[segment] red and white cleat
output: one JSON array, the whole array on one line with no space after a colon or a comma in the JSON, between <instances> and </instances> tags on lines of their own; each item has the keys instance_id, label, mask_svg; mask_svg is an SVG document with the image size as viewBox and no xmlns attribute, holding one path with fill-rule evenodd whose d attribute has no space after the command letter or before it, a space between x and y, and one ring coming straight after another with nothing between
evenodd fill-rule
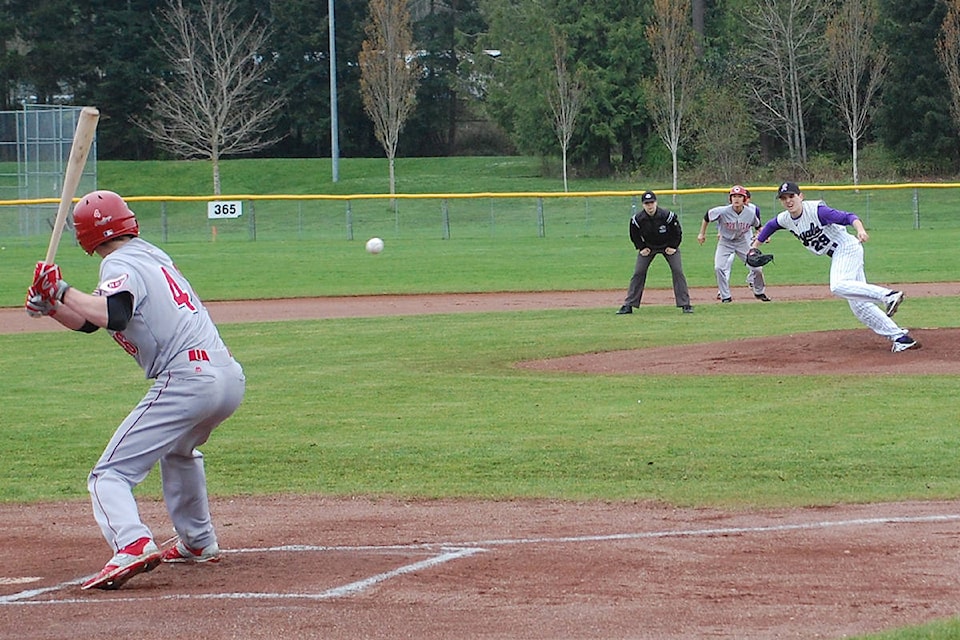
<instances>
[{"instance_id":1,"label":"red and white cleat","mask_svg":"<svg viewBox=\"0 0 960 640\"><path fill-rule=\"evenodd\" d=\"M215 563L220 561L220 550L218 544L215 542L201 549L194 549L187 546L178 540L176 544L162 553L162 561L166 563Z\"/></svg>"},{"instance_id":2,"label":"red and white cleat","mask_svg":"<svg viewBox=\"0 0 960 640\"><path fill-rule=\"evenodd\" d=\"M118 589L131 578L138 574L150 571L159 565L161 561L161 552L154 542L148 537L144 537L120 550L104 567L100 572L83 583L81 589L86 590L94 588L109 590Z\"/></svg>"}]
</instances>

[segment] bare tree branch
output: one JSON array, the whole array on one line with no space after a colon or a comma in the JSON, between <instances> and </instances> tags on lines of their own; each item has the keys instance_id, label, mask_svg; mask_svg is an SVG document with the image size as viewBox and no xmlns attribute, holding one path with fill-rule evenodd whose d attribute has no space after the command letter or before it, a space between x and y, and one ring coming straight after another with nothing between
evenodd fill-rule
<instances>
[{"instance_id":1,"label":"bare tree branch","mask_svg":"<svg viewBox=\"0 0 960 640\"><path fill-rule=\"evenodd\" d=\"M877 23L877 9L875 0L846 0L829 23L826 33L828 52L826 61L830 76L833 93L824 95L826 99L836 105L842 114L851 143L854 185L859 185L859 173L858 160L859 142L866 129L872 102L881 86L887 61L886 48L876 46L872 33Z\"/></svg>"},{"instance_id":2,"label":"bare tree branch","mask_svg":"<svg viewBox=\"0 0 960 640\"><path fill-rule=\"evenodd\" d=\"M746 48L742 67L746 83L750 88L758 106L757 117L765 127L776 134L787 144L791 160L803 167L807 162L807 151L804 112L806 105L822 80L822 63L825 43L822 36L824 19L827 9L827 0L759 0L741 15L741 21L749 37L745 38Z\"/></svg>"},{"instance_id":3,"label":"bare tree branch","mask_svg":"<svg viewBox=\"0 0 960 640\"><path fill-rule=\"evenodd\" d=\"M568 151L574 131L575 122L582 106L583 88L582 76L578 73L570 73L567 67L566 58L568 53L566 41L558 33L553 33L555 82L547 93L549 102L554 118L554 129L561 147L564 192L568 192Z\"/></svg>"},{"instance_id":4,"label":"bare tree branch","mask_svg":"<svg viewBox=\"0 0 960 640\"><path fill-rule=\"evenodd\" d=\"M363 41L359 59L361 74L360 86L365 110L373 122L376 136L383 147L389 162L390 195L395 194L395 158L400 133L416 102L416 93L420 78L420 65L413 41L407 0L369 0L370 20L366 27L367 39Z\"/></svg>"},{"instance_id":5,"label":"bare tree branch","mask_svg":"<svg viewBox=\"0 0 960 640\"><path fill-rule=\"evenodd\" d=\"M678 187L678 151L683 138L683 124L685 115L693 101L699 78L696 63L696 38L690 22L690 0L654 0L654 21L646 27L646 38L651 47L653 58L657 72L652 80L646 84L647 103L652 115L658 133L672 154L673 188Z\"/></svg>"},{"instance_id":6,"label":"bare tree branch","mask_svg":"<svg viewBox=\"0 0 960 640\"><path fill-rule=\"evenodd\" d=\"M159 19L160 34L157 43L176 71L150 94L150 118L134 118L134 123L145 131L163 148L180 157L210 159L213 164L214 194L221 194L219 163L221 157L251 152L274 144L280 138L267 136L272 124L272 117L285 105L286 99L264 97L263 88L270 60L264 48L270 33L255 19L244 25L235 18L236 5L233 0L201 0L198 14L185 8L181 0L169 0Z\"/></svg>"},{"instance_id":7,"label":"bare tree branch","mask_svg":"<svg viewBox=\"0 0 960 640\"><path fill-rule=\"evenodd\" d=\"M701 98L692 114L692 128L696 133L694 139L695 148L702 160L701 165L711 171L711 180L715 174L721 176L723 182L732 183L743 181L738 176L744 176L750 164L749 148L755 147L758 136L755 125L743 98L743 91L739 83L715 82L701 91Z\"/></svg>"},{"instance_id":8,"label":"bare tree branch","mask_svg":"<svg viewBox=\"0 0 960 640\"><path fill-rule=\"evenodd\" d=\"M950 111L955 124L960 128L960 0L945 0L947 9L936 44L936 50L938 58L944 70L950 91L951 99L951 107Z\"/></svg>"}]
</instances>

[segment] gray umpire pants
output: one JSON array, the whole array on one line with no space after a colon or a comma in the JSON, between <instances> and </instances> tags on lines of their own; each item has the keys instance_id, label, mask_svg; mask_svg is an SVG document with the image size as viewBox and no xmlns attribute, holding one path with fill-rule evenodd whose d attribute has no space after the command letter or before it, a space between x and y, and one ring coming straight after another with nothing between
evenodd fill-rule
<instances>
[{"instance_id":1,"label":"gray umpire pants","mask_svg":"<svg viewBox=\"0 0 960 640\"><path fill-rule=\"evenodd\" d=\"M668 255L662 251L653 251L645 257L638 252L634 273L631 279L624 304L639 308L644 288L648 269L650 264L657 255L663 255L671 269L674 294L677 307L690 306L690 300L687 282L682 269L681 251L677 249L672 255Z\"/></svg>"}]
</instances>

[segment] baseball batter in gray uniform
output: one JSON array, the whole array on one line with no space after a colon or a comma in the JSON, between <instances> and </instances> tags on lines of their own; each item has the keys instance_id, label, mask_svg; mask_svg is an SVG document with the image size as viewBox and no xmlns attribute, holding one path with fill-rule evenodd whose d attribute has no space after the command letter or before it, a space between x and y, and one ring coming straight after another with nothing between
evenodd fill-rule
<instances>
[{"instance_id":1,"label":"baseball batter in gray uniform","mask_svg":"<svg viewBox=\"0 0 960 640\"><path fill-rule=\"evenodd\" d=\"M753 236L753 231L760 226L756 205L747 202L747 189L737 184L730 189L728 196L729 204L709 209L703 217L697 239L699 244L703 244L706 238L706 231L709 223L716 222L719 234L719 238L715 253L715 272L721 301L725 303L733 302L730 287L730 276L734 255L745 261ZM772 301L765 293L765 282L762 268L747 266L751 273L748 280L753 290L755 298L764 302Z\"/></svg>"},{"instance_id":2,"label":"baseball batter in gray uniform","mask_svg":"<svg viewBox=\"0 0 960 640\"><path fill-rule=\"evenodd\" d=\"M196 448L240 405L246 388L243 370L227 349L202 302L165 252L140 238L136 217L119 194L100 190L82 197L72 213L78 242L87 253L101 256L99 285L91 296L64 283L58 266L39 264L25 306L32 316L51 316L67 328L88 333L104 327L116 342L136 360L154 385L119 426L87 479L95 518L114 555L100 572L83 583L82 588L117 589L134 575L154 569L160 562L217 562L220 553L208 505L203 456ZM150 530L141 520L132 491L159 461L164 499L179 541L163 552L158 547Z\"/></svg>"},{"instance_id":3,"label":"baseball batter in gray uniform","mask_svg":"<svg viewBox=\"0 0 960 640\"><path fill-rule=\"evenodd\" d=\"M891 319L905 297L902 292L868 283L864 271L864 256L862 244L868 240L869 236L861 220L853 213L833 209L821 201L805 200L797 184L785 181L778 187L778 198L785 209L765 224L752 244L752 248L757 248L779 229L786 229L799 239L808 250L817 255L826 255L831 258L830 287L832 293L847 300L853 313L864 325L892 342L892 352L900 352L920 345L901 327ZM846 226L852 226L856 231L855 237L847 231Z\"/></svg>"}]
</instances>

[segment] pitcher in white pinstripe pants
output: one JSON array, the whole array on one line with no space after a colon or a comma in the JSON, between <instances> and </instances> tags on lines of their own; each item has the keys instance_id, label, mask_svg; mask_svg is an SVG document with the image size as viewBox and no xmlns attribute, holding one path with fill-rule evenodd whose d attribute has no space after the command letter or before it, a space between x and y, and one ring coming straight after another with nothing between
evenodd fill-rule
<instances>
[{"instance_id":1,"label":"pitcher in white pinstripe pants","mask_svg":"<svg viewBox=\"0 0 960 640\"><path fill-rule=\"evenodd\" d=\"M852 213L831 208L821 201L806 201L796 183L786 181L780 185L777 196L785 210L766 223L752 244L756 248L778 230L786 229L799 239L808 250L817 255L826 255L831 258L830 287L832 293L847 300L855 317L876 333L891 341L894 353L921 346L891 318L904 300L903 292L868 283L864 272L862 243L868 240L869 236L859 217ZM852 226L856 231L856 235L849 234L846 226Z\"/></svg>"}]
</instances>

